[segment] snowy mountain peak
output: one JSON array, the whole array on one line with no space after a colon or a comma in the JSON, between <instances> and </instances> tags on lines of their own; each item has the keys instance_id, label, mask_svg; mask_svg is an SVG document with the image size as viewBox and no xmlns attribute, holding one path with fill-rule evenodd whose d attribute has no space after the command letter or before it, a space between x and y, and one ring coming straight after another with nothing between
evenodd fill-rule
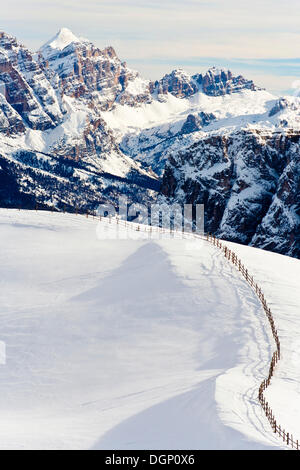
<instances>
[{"instance_id":1,"label":"snowy mountain peak","mask_svg":"<svg viewBox=\"0 0 300 470\"><path fill-rule=\"evenodd\" d=\"M163 95L169 93L178 98L185 98L194 94L198 91L198 87L192 78L185 70L179 68L174 70L169 74L164 75L162 79L155 82L155 89L158 95Z\"/></svg>"},{"instance_id":2,"label":"snowy mountain peak","mask_svg":"<svg viewBox=\"0 0 300 470\"><path fill-rule=\"evenodd\" d=\"M246 89L254 91L261 89L256 86L252 80L245 79L242 75L234 76L232 72L223 68L211 67L202 78L202 88L204 92L208 95L213 96L218 96L242 91Z\"/></svg>"},{"instance_id":3,"label":"snowy mountain peak","mask_svg":"<svg viewBox=\"0 0 300 470\"><path fill-rule=\"evenodd\" d=\"M231 71L227 69L223 68L215 67L217 66L213 66L208 69L207 74L212 74L210 75L218 76L222 74L223 73L227 74L232 75Z\"/></svg>"},{"instance_id":4,"label":"snowy mountain peak","mask_svg":"<svg viewBox=\"0 0 300 470\"><path fill-rule=\"evenodd\" d=\"M1 52L6 54L7 53L9 54L10 51L16 51L21 47L22 47L15 37L3 31L0 31L0 48ZM8 51L6 52L3 51Z\"/></svg>"},{"instance_id":5,"label":"snowy mountain peak","mask_svg":"<svg viewBox=\"0 0 300 470\"><path fill-rule=\"evenodd\" d=\"M16 40L13 36L9 34L4 31L0 31L0 39L5 40L5 39L10 40Z\"/></svg>"},{"instance_id":6,"label":"snowy mountain peak","mask_svg":"<svg viewBox=\"0 0 300 470\"><path fill-rule=\"evenodd\" d=\"M178 69L174 69L171 73L171 75L184 77L189 78L190 78L190 76L185 70L181 68L176 68Z\"/></svg>"},{"instance_id":7,"label":"snowy mountain peak","mask_svg":"<svg viewBox=\"0 0 300 470\"><path fill-rule=\"evenodd\" d=\"M49 47L53 49L57 49L62 50L70 44L74 42L74 43L78 43L82 41L82 39L75 36L72 32L72 31L67 28L64 27L59 30L57 34L45 44L43 45L41 49L45 49L45 48Z\"/></svg>"}]
</instances>

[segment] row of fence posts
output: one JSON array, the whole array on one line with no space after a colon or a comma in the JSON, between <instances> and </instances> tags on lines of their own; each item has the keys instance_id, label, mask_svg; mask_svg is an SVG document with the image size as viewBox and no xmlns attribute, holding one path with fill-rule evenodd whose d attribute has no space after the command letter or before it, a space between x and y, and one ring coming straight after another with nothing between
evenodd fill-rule
<instances>
[{"instance_id":1,"label":"row of fence posts","mask_svg":"<svg viewBox=\"0 0 300 470\"><path fill-rule=\"evenodd\" d=\"M216 237L208 232L205 239L218 248L222 250L226 259L227 259L234 264L254 290L262 305L269 322L274 340L276 345L276 349L272 356L271 362L270 364L268 378L263 380L263 381L260 385L258 395L258 399L273 430L273 432L281 437L285 443L295 449L299 450L299 441L294 439L292 435L284 430L281 425L278 424L273 412L263 393L270 384L274 373L275 367L281 356L280 343L277 331L271 310L268 306L264 295L261 289L255 281L237 255Z\"/></svg>"},{"instance_id":2,"label":"row of fence posts","mask_svg":"<svg viewBox=\"0 0 300 470\"><path fill-rule=\"evenodd\" d=\"M142 231L151 233L152 232L158 232L164 234L169 234L173 235L178 234L182 234L183 238L192 236L194 238L195 233L185 230L184 226L182 229L175 229L170 227L169 229L160 227L155 225L148 225L142 224L142 225L132 222L128 222L124 220L117 216L112 217L111 215L107 216L102 216L93 211L87 211L81 212L75 207L75 214L78 215L78 214L85 215L87 219L90 215L93 219L98 218L99 221L108 221L109 224L111 224L112 220L118 225L122 225L130 229L134 227L134 231Z\"/></svg>"},{"instance_id":3,"label":"row of fence posts","mask_svg":"<svg viewBox=\"0 0 300 470\"><path fill-rule=\"evenodd\" d=\"M85 216L87 218L92 218L101 221L108 221L110 225L113 219L117 225L122 225L135 231L154 232L158 232L164 234L169 234L173 235L177 234L181 234L183 238L196 238L194 232L186 230L183 226L182 229L164 228L154 225L137 224L133 222L128 222L124 220L117 216L112 216L110 215L106 216L98 214L97 215L97 211L81 210L75 205L74 212L70 212L72 214ZM35 208L36 213L39 209L43 208L36 203ZM61 212L67 213L66 206L62 206ZM54 207L51 207L51 212L61 213L59 211L55 210ZM19 206L18 211L22 210Z\"/></svg>"},{"instance_id":4,"label":"row of fence posts","mask_svg":"<svg viewBox=\"0 0 300 470\"><path fill-rule=\"evenodd\" d=\"M273 412L265 398L263 393L270 384L274 373L275 367L280 358L280 343L277 331L271 310L268 306L264 295L261 289L250 274L247 269L235 253L231 250L214 235L208 232L204 238L215 246L223 251L225 258L232 262L254 290L262 305L271 327L272 333L276 346L276 351L273 353L270 365L268 378L263 380L259 388L258 399L273 430L273 432L279 435L285 443L295 449L299 450L299 441L294 439L292 435L284 430L277 422ZM94 212L80 211L76 206L75 211L76 216L77 214L85 215L87 219L90 215L94 218L98 215ZM155 227L150 226L150 228L145 227L145 231L154 231L154 228L158 231L166 234L167 230L159 227ZM133 224L121 221L125 227L131 227ZM140 225L136 225L135 231L140 231ZM106 219L107 221L107 217L103 217L99 214L99 220ZM118 224L121 222L117 216L116 223ZM112 219L110 215L108 218L110 224ZM35 208L38 212L38 203ZM64 207L62 212L66 212L65 207ZM171 229L167 232L173 233Z\"/></svg>"}]
</instances>

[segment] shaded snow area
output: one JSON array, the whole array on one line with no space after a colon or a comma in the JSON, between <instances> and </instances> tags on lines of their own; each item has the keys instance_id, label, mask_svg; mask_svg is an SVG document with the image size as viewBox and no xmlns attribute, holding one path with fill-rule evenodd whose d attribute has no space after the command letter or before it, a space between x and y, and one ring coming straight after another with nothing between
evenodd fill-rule
<instances>
[{"instance_id":1,"label":"shaded snow area","mask_svg":"<svg viewBox=\"0 0 300 470\"><path fill-rule=\"evenodd\" d=\"M226 243L231 246L255 275L269 303L278 331L282 350L281 359L276 367L275 375L272 380L272 384L264 393L271 406L278 423L288 432L300 441L300 410L299 406L300 398L300 288L300 260L293 258L268 252L255 248L250 249L241 245Z\"/></svg>"},{"instance_id":2,"label":"shaded snow area","mask_svg":"<svg viewBox=\"0 0 300 470\"><path fill-rule=\"evenodd\" d=\"M6 343L7 361L0 366L0 449L280 449L284 445L272 432L257 399L259 384L266 375L273 345L266 318L255 294L219 250L202 240L146 240L139 239L125 240L101 239L101 232L116 230L117 225L81 216L0 209L0 216L0 291L1 313L0 340ZM300 300L295 282L299 272L299 261L247 247L242 247L242 257L252 270L259 277L277 321L283 349L282 367L300 349L296 347L300 329L299 310ZM296 365L280 372L267 392L274 410L282 423L299 435L299 419L296 408L299 398L300 375Z\"/></svg>"}]
</instances>

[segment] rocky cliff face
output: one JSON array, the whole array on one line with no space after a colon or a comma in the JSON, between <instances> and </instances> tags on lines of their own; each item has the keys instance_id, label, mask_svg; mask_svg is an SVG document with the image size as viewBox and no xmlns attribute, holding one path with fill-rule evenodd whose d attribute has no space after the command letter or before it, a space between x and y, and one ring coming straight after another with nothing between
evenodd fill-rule
<instances>
[{"instance_id":1,"label":"rocky cliff face","mask_svg":"<svg viewBox=\"0 0 300 470\"><path fill-rule=\"evenodd\" d=\"M247 80L241 75L234 77L231 71L222 69L220 70L214 67L213 67L202 77L197 79L202 81L201 82L204 93L211 96L219 96L227 94L236 93L242 90L248 89L254 91L259 89L251 80Z\"/></svg>"},{"instance_id":2,"label":"rocky cliff face","mask_svg":"<svg viewBox=\"0 0 300 470\"><path fill-rule=\"evenodd\" d=\"M140 164L132 160L121 152L113 134L101 116L101 110L111 108L116 102L134 105L149 99L148 82L139 79L137 72L131 71L117 57L113 49L109 47L101 51L86 40L76 38L70 31L63 29L37 53L33 54L13 37L5 33L0 33L0 107L1 205L10 206L34 205L33 200L46 207L73 207L77 204L91 209L104 196L111 201L116 199L116 194L125 192L138 199L148 197L153 188L157 189L157 181L154 173L141 168Z\"/></svg>"},{"instance_id":3,"label":"rocky cliff face","mask_svg":"<svg viewBox=\"0 0 300 470\"><path fill-rule=\"evenodd\" d=\"M89 99L91 107L107 110L112 108L116 101L133 106L137 103L150 102L149 82L140 78L138 73L129 69L126 64L117 57L115 50L111 47L107 47L102 50L96 47L88 40L76 37L67 29L63 27L55 37L42 47L38 53L38 59L41 66L51 79L53 72L55 79L59 79L58 86L62 93L71 97Z\"/></svg>"},{"instance_id":4,"label":"rocky cliff face","mask_svg":"<svg viewBox=\"0 0 300 470\"><path fill-rule=\"evenodd\" d=\"M156 93L160 99L164 98L160 95L165 95L169 93L178 98L188 97L194 94L198 91L199 87L197 82L188 74L182 69L172 71L170 74L166 74L161 80L154 82L151 89L152 93Z\"/></svg>"},{"instance_id":5,"label":"rocky cliff face","mask_svg":"<svg viewBox=\"0 0 300 470\"><path fill-rule=\"evenodd\" d=\"M163 99L163 96L169 93L178 98L186 98L195 94L200 90L207 95L212 96L221 96L227 94L236 93L246 89L254 91L260 89L250 80L245 79L242 75L234 76L231 71L212 67L204 74L196 74L191 76L181 69L174 70L170 74L166 74L161 80L155 82L150 85L151 92L157 94L159 99Z\"/></svg>"},{"instance_id":6,"label":"rocky cliff face","mask_svg":"<svg viewBox=\"0 0 300 470\"><path fill-rule=\"evenodd\" d=\"M265 249L293 256L300 259L300 167L299 135L291 135L292 144L289 150L287 164L279 178L275 194L269 207L266 215L263 219L252 240L252 245Z\"/></svg>"},{"instance_id":7,"label":"rocky cliff face","mask_svg":"<svg viewBox=\"0 0 300 470\"><path fill-rule=\"evenodd\" d=\"M0 33L0 80L5 91L5 97L7 102L19 115L31 129L44 130L54 127L61 120L62 115L58 100L56 95L42 70L34 59L32 54L23 46L17 42L15 38L5 33Z\"/></svg>"},{"instance_id":8,"label":"rocky cliff face","mask_svg":"<svg viewBox=\"0 0 300 470\"><path fill-rule=\"evenodd\" d=\"M202 139L184 151L171 155L163 176L162 193L170 200L182 203L198 204L205 203L206 230L215 233L222 238L241 243L269 249L300 258L299 230L300 218L299 186L300 176L299 156L300 152L300 132L282 132L274 133L256 129L251 131L241 131L224 135L212 135Z\"/></svg>"},{"instance_id":9,"label":"rocky cliff face","mask_svg":"<svg viewBox=\"0 0 300 470\"><path fill-rule=\"evenodd\" d=\"M25 132L25 127L21 118L14 108L10 105L2 94L0 94L0 133L4 135L9 136L15 134L21 134Z\"/></svg>"}]
</instances>

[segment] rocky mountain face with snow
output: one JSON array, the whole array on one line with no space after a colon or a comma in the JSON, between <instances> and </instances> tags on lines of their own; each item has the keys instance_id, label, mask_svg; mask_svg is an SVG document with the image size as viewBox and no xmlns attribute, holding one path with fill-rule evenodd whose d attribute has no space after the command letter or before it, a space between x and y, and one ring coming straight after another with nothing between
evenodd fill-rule
<instances>
[{"instance_id":1,"label":"rocky mountain face with snow","mask_svg":"<svg viewBox=\"0 0 300 470\"><path fill-rule=\"evenodd\" d=\"M129 69L117 56L115 50L111 47L107 47L101 50L85 39L76 38L69 30L62 29L58 36L42 47L37 54L39 63L47 75L50 81L54 81L54 86L58 86L61 93L74 98L82 98L89 99L92 108L99 110L111 109L115 102L132 105L150 101L149 84L140 79L137 72Z\"/></svg>"},{"instance_id":2,"label":"rocky mountain face with snow","mask_svg":"<svg viewBox=\"0 0 300 470\"><path fill-rule=\"evenodd\" d=\"M40 207L73 210L77 207L83 210L94 209L102 201L115 202L120 194L126 194L131 201L149 203L159 200L184 203L205 203L206 229L228 239L300 257L299 226L299 155L300 109L298 99L290 97L277 98L243 77L227 70L212 68L206 72L190 75L180 68L155 81L146 80L120 60L112 47L99 49L86 39L75 36L71 31L64 28L34 54L9 34L0 33L0 205L6 207L33 207L38 203Z\"/></svg>"},{"instance_id":3,"label":"rocky mountain face with snow","mask_svg":"<svg viewBox=\"0 0 300 470\"><path fill-rule=\"evenodd\" d=\"M2 88L6 91L2 95L3 111L5 115L5 107L32 129L39 130L45 130L54 127L61 120L62 115L56 94L49 85L46 77L39 65L34 61L33 56L26 48L18 43L16 39L4 33L0 33L0 72ZM24 132L24 126L17 126L10 129L14 133Z\"/></svg>"},{"instance_id":4,"label":"rocky mountain face with snow","mask_svg":"<svg viewBox=\"0 0 300 470\"><path fill-rule=\"evenodd\" d=\"M104 198L114 201L119 193L132 194L133 200L140 197L150 199L152 190L158 188L157 176L150 170L143 170L140 164L122 153L112 133L101 115L102 109L108 109L117 101L130 103L131 98L141 102L144 98L133 89L133 95L127 89L136 79L138 74L129 70L117 57L112 48L106 48L102 52L86 40L76 38L69 30L63 29L34 55L9 34L0 33L0 151L1 205L15 205L31 207L37 203L42 207L93 208Z\"/></svg>"},{"instance_id":5,"label":"rocky mountain face with snow","mask_svg":"<svg viewBox=\"0 0 300 470\"><path fill-rule=\"evenodd\" d=\"M237 131L221 135L213 135L202 139L184 151L173 153L168 162L163 176L162 191L169 201L194 204L205 203L207 230L229 240L300 257L300 235L299 231L300 211L300 131L290 131L285 134L254 129Z\"/></svg>"},{"instance_id":6,"label":"rocky mountain face with snow","mask_svg":"<svg viewBox=\"0 0 300 470\"><path fill-rule=\"evenodd\" d=\"M165 95L169 93L178 98L186 98L195 94L201 90L204 94L212 96L220 96L238 92L244 89L256 90L260 90L251 80L247 80L240 75L236 77L230 71L222 70L213 67L204 74L198 74L190 76L182 69L172 71L170 74L166 74L162 79L151 84L150 88L152 93L155 92L159 95Z\"/></svg>"}]
</instances>

